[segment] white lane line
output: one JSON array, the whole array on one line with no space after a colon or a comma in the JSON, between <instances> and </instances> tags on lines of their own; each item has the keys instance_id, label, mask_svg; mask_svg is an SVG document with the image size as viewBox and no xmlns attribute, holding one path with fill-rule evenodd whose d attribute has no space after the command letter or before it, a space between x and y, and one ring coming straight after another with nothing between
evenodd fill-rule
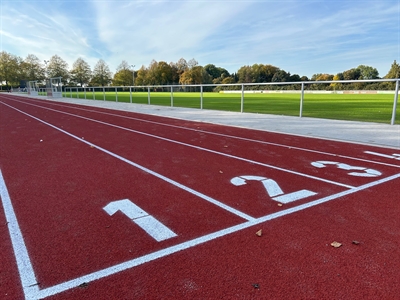
<instances>
[{"instance_id":1,"label":"white lane line","mask_svg":"<svg viewBox=\"0 0 400 300\"><path fill-rule=\"evenodd\" d=\"M150 262L193 247L210 241L239 231L261 223L294 213L341 197L355 193L386 182L400 178L400 173L392 176L351 189L294 207L284 210L250 221L234 226L185 242L127 261L71 280L59 284L45 289L41 290L39 296L43 298L57 294L76 287L83 283L87 283L93 281L130 269L145 263Z\"/></svg>"},{"instance_id":2,"label":"white lane line","mask_svg":"<svg viewBox=\"0 0 400 300\"><path fill-rule=\"evenodd\" d=\"M227 205L204 194L188 187L180 183L136 163L103 148L95 144L91 143L60 128L47 122L20 110L9 105L4 104L15 110L40 122L61 132L77 140L90 146L96 147L99 150L128 164L137 168L156 177L173 185L198 197L211 203L223 209L244 219L249 220L254 220L254 218L242 212Z\"/></svg>"},{"instance_id":3,"label":"white lane line","mask_svg":"<svg viewBox=\"0 0 400 300\"><path fill-rule=\"evenodd\" d=\"M30 260L26 246L15 213L3 176L0 169L0 195L5 215L13 249L17 264L17 266L20 276L22 287L25 295L36 294L39 290L37 279L36 279L32 264Z\"/></svg>"},{"instance_id":4,"label":"white lane line","mask_svg":"<svg viewBox=\"0 0 400 300\"><path fill-rule=\"evenodd\" d=\"M355 187L353 186L318 177L299 172L294 171L282 168L252 160L237 156L228 154L194 145L185 143L155 135L131 129L105 122L81 116L70 113L60 111L35 105L31 105L44 109L45 109L59 113L68 115L97 123L119 129L154 138L181 145L203 151L219 155L254 164L269 168L300 176L320 181L339 186L351 189ZM7 104L3 103L5 105L9 106L9 107L24 113L34 118L36 118L14 107ZM56 128L58 128L53 125L50 125ZM41 121L45 123L45 121Z\"/></svg>"},{"instance_id":5,"label":"white lane line","mask_svg":"<svg viewBox=\"0 0 400 300\"><path fill-rule=\"evenodd\" d=\"M125 116L117 114L82 108L80 107L63 105L50 102L47 104L73 109L118 117L148 123L190 131L198 132L213 135L219 136L227 138L235 139L257 143L285 148L307 152L331 156L349 159L359 161L382 165L393 167L400 168L400 165L396 165L372 160L365 159L349 156L309 149L287 145L252 139L224 134L202 130L175 125L152 121L139 118ZM34 106L39 106L37 105L33 104L14 99L7 98L7 99L26 104ZM101 109L106 109L110 110L110 108L97 107ZM317 139L322 139L326 140L326 138L321 138L311 137ZM39 102L39 100L31 99L32 101ZM49 108L41 106L44 109L51 109ZM299 136L294 134L286 134L287 135L292 135ZM361 144L365 146L369 146L370 145ZM76 104L72 103L75 105L82 105L80 104ZM218 125L224 126L228 126L220 124ZM383 146L381 148L389 148ZM255 130L261 131L258 129L252 129ZM353 143L351 142L343 142L346 143ZM279 134L284 134L286 133L278 133ZM305 135L299 135L303 137Z\"/></svg>"},{"instance_id":6,"label":"white lane line","mask_svg":"<svg viewBox=\"0 0 400 300\"><path fill-rule=\"evenodd\" d=\"M371 151L364 151L364 153L365 153L378 156L391 159L400 160L400 154L387 155L385 154L375 152Z\"/></svg>"}]
</instances>

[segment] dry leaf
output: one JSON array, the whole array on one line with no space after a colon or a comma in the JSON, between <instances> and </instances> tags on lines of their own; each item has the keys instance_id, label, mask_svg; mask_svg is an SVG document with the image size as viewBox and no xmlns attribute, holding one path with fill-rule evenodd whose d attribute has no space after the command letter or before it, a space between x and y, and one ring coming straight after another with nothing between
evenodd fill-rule
<instances>
[{"instance_id":1,"label":"dry leaf","mask_svg":"<svg viewBox=\"0 0 400 300\"><path fill-rule=\"evenodd\" d=\"M220 170L219 173L223 174L222 173L224 172Z\"/></svg>"},{"instance_id":2,"label":"dry leaf","mask_svg":"<svg viewBox=\"0 0 400 300\"><path fill-rule=\"evenodd\" d=\"M256 235L260 237L261 235L262 237L262 229L260 229L260 230L256 232Z\"/></svg>"},{"instance_id":3,"label":"dry leaf","mask_svg":"<svg viewBox=\"0 0 400 300\"><path fill-rule=\"evenodd\" d=\"M284 205L281 203L276 204L281 207L282 206Z\"/></svg>"},{"instance_id":4,"label":"dry leaf","mask_svg":"<svg viewBox=\"0 0 400 300\"><path fill-rule=\"evenodd\" d=\"M336 248L338 248L342 246L342 244L338 242L335 241L331 243L331 247L332 246Z\"/></svg>"},{"instance_id":5,"label":"dry leaf","mask_svg":"<svg viewBox=\"0 0 400 300\"><path fill-rule=\"evenodd\" d=\"M354 240L353 239L352 244L358 245L361 243L358 241Z\"/></svg>"},{"instance_id":6,"label":"dry leaf","mask_svg":"<svg viewBox=\"0 0 400 300\"><path fill-rule=\"evenodd\" d=\"M252 285L255 289L259 289L260 287L258 283L253 283Z\"/></svg>"},{"instance_id":7,"label":"dry leaf","mask_svg":"<svg viewBox=\"0 0 400 300\"><path fill-rule=\"evenodd\" d=\"M88 287L89 284L86 282L83 283L77 286L80 288L84 288Z\"/></svg>"}]
</instances>

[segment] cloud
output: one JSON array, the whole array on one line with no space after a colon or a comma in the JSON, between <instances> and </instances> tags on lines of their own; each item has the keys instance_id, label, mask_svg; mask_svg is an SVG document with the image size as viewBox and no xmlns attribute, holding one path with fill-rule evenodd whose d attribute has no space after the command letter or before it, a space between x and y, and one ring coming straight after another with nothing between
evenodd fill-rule
<instances>
[{"instance_id":1,"label":"cloud","mask_svg":"<svg viewBox=\"0 0 400 300\"><path fill-rule=\"evenodd\" d=\"M152 59L161 60L177 60L182 57L189 59L202 51L214 33L223 30L223 25L230 21L244 8L249 5L245 1L230 7L224 2L216 1L211 3L200 1L183 1L177 2L165 1L149 2L148 6L142 3L131 2L129 6L120 7L109 2L102 2L92 1L96 9L97 21L97 30L102 41L113 54L126 52L127 60L132 62L139 62L147 65Z\"/></svg>"},{"instance_id":2,"label":"cloud","mask_svg":"<svg viewBox=\"0 0 400 300\"><path fill-rule=\"evenodd\" d=\"M82 57L93 67L100 58L106 61L112 71L124 60L138 68L142 65L148 66L153 58L158 61L175 62L182 57L188 60L194 57L202 65L210 63L226 68L231 72L236 72L241 66L255 63L272 64L292 73L310 76L316 73L336 73L365 63L378 68L382 77L395 59L400 60L400 2L392 0L373 1L369 0L350 1L294 0L237 0L209 0L111 1L85 0L78 1L3 1L1 20L1 49L24 57L31 52L42 59L48 59L56 53L71 65L78 57Z\"/></svg>"}]
</instances>

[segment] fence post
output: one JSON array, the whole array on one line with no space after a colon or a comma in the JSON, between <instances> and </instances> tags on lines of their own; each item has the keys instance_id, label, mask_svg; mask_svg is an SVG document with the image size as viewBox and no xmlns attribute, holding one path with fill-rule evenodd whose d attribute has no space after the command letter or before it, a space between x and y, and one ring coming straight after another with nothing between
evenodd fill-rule
<instances>
[{"instance_id":1,"label":"fence post","mask_svg":"<svg viewBox=\"0 0 400 300\"><path fill-rule=\"evenodd\" d=\"M115 87L116 103L117 101L118 103L118 98L117 87Z\"/></svg>"},{"instance_id":2,"label":"fence post","mask_svg":"<svg viewBox=\"0 0 400 300\"><path fill-rule=\"evenodd\" d=\"M106 99L105 94L105 87L103 87L103 101L107 100Z\"/></svg>"},{"instance_id":3,"label":"fence post","mask_svg":"<svg viewBox=\"0 0 400 300\"><path fill-rule=\"evenodd\" d=\"M72 100L72 88L68 88L70 89L70 97Z\"/></svg>"},{"instance_id":4,"label":"fence post","mask_svg":"<svg viewBox=\"0 0 400 300\"><path fill-rule=\"evenodd\" d=\"M173 99L174 101L173 96L173 86L171 86L171 107L175 106L174 105L174 102Z\"/></svg>"},{"instance_id":5,"label":"fence post","mask_svg":"<svg viewBox=\"0 0 400 300\"><path fill-rule=\"evenodd\" d=\"M300 106L300 110L299 117L301 118L303 113L303 109L304 95L304 83L302 83L301 86L301 93Z\"/></svg>"},{"instance_id":6,"label":"fence post","mask_svg":"<svg viewBox=\"0 0 400 300\"><path fill-rule=\"evenodd\" d=\"M200 109L203 109L203 87L201 84L200 89L201 98L200 101L201 99L200 105Z\"/></svg>"},{"instance_id":7,"label":"fence post","mask_svg":"<svg viewBox=\"0 0 400 300\"><path fill-rule=\"evenodd\" d=\"M398 81L397 79L396 84L394 99L393 108L391 121L391 125L394 125L395 123L396 114L398 98L399 88L399 79Z\"/></svg>"},{"instance_id":8,"label":"fence post","mask_svg":"<svg viewBox=\"0 0 400 300\"><path fill-rule=\"evenodd\" d=\"M79 94L78 87L76 88L77 94L77 99L79 99Z\"/></svg>"},{"instance_id":9,"label":"fence post","mask_svg":"<svg viewBox=\"0 0 400 300\"><path fill-rule=\"evenodd\" d=\"M87 99L86 96L86 87L84 87L84 99L86 100Z\"/></svg>"},{"instance_id":10,"label":"fence post","mask_svg":"<svg viewBox=\"0 0 400 300\"><path fill-rule=\"evenodd\" d=\"M148 87L148 103L150 106L150 87Z\"/></svg>"},{"instance_id":11,"label":"fence post","mask_svg":"<svg viewBox=\"0 0 400 300\"><path fill-rule=\"evenodd\" d=\"M132 87L129 88L130 94L130 103L132 103Z\"/></svg>"},{"instance_id":12,"label":"fence post","mask_svg":"<svg viewBox=\"0 0 400 300\"><path fill-rule=\"evenodd\" d=\"M93 86L92 90L93 96L93 100L96 100L95 95L95 89Z\"/></svg>"},{"instance_id":13,"label":"fence post","mask_svg":"<svg viewBox=\"0 0 400 300\"><path fill-rule=\"evenodd\" d=\"M244 84L242 84L241 99L241 111L239 112L243 113L244 101Z\"/></svg>"}]
</instances>

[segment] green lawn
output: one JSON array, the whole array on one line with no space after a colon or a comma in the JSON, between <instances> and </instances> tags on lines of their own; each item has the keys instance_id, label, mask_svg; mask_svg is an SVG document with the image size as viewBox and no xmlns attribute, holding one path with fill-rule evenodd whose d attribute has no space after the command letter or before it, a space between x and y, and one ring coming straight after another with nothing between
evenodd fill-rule
<instances>
[{"instance_id":1,"label":"green lawn","mask_svg":"<svg viewBox=\"0 0 400 300\"><path fill-rule=\"evenodd\" d=\"M364 121L384 123L390 123L392 112L394 94L304 94L303 117L311 117L344 120ZM299 116L300 100L300 94L244 94L244 112L248 112L294 116ZM203 95L203 109L233 111L240 112L241 106L241 94L225 94L206 92ZM173 92L173 106L179 107L200 108L200 93ZM152 92L150 95L150 103L154 105L171 106L171 93L167 92ZM87 92L86 99L104 100L104 96L107 101L116 101L116 96L115 92L94 92ZM148 92L132 92L132 103L148 104ZM118 92L118 102L130 102L130 92ZM399 103L396 113L396 124L400 124L400 112ZM86 94L79 92L78 97L84 99ZM77 92L73 92L72 97L77 99ZM68 92L63 95L70 98L71 94Z\"/></svg>"}]
</instances>

